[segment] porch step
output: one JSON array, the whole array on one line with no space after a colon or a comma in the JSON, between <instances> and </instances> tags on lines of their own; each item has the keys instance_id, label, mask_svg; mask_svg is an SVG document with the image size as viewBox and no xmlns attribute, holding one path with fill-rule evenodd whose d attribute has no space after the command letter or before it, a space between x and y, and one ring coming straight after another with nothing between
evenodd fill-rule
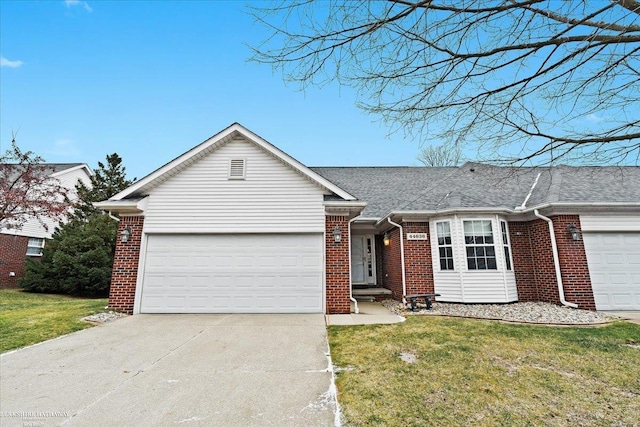
<instances>
[{"instance_id":1,"label":"porch step","mask_svg":"<svg viewBox=\"0 0 640 427\"><path fill-rule=\"evenodd\" d=\"M352 289L352 293L354 297L365 296L388 295L392 295L392 291L388 289L380 287L372 287L368 288Z\"/></svg>"},{"instance_id":2,"label":"porch step","mask_svg":"<svg viewBox=\"0 0 640 427\"><path fill-rule=\"evenodd\" d=\"M370 296L354 295L354 298L359 302L375 302L375 298L374 296Z\"/></svg>"}]
</instances>

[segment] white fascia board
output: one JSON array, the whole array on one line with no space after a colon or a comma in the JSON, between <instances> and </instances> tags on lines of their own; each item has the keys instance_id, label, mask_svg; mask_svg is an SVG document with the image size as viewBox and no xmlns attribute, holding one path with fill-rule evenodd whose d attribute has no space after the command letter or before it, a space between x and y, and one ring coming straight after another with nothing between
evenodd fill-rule
<instances>
[{"instance_id":1,"label":"white fascia board","mask_svg":"<svg viewBox=\"0 0 640 427\"><path fill-rule=\"evenodd\" d=\"M367 202L357 201L324 201L323 205L325 209L325 215L341 215L348 216L352 218L357 217L362 211L366 206Z\"/></svg>"},{"instance_id":2,"label":"white fascia board","mask_svg":"<svg viewBox=\"0 0 640 427\"><path fill-rule=\"evenodd\" d=\"M513 214L515 210L507 208L455 208L439 210L417 211L392 211L387 214L377 221L376 226L380 225L387 222L387 218L400 218L404 219L404 218L427 219L435 216L470 213L477 214Z\"/></svg>"},{"instance_id":3,"label":"white fascia board","mask_svg":"<svg viewBox=\"0 0 640 427\"><path fill-rule=\"evenodd\" d=\"M98 202L93 203L93 206L106 211L127 214L137 214L144 213L148 202L148 198L144 197L146 198L141 199L127 200L129 199L121 200L110 200Z\"/></svg>"},{"instance_id":4,"label":"white fascia board","mask_svg":"<svg viewBox=\"0 0 640 427\"><path fill-rule=\"evenodd\" d=\"M356 201L348 200L346 201L325 201L323 202L323 206L328 207L346 207L363 208L367 206L367 202L361 201Z\"/></svg>"},{"instance_id":5,"label":"white fascia board","mask_svg":"<svg viewBox=\"0 0 640 427\"><path fill-rule=\"evenodd\" d=\"M360 223L376 223L381 219L378 217L358 217L355 221L355 222Z\"/></svg>"},{"instance_id":6,"label":"white fascia board","mask_svg":"<svg viewBox=\"0 0 640 427\"><path fill-rule=\"evenodd\" d=\"M181 155L112 197L111 200L120 200L141 190L157 181L162 182L174 175L196 160L207 154L212 150L232 139L235 133L239 133L247 139L290 166L309 179L324 188L347 200L355 200L356 198L308 168L298 161L262 138L247 129L238 123L235 123Z\"/></svg>"},{"instance_id":7,"label":"white fascia board","mask_svg":"<svg viewBox=\"0 0 640 427\"><path fill-rule=\"evenodd\" d=\"M325 231L324 225L311 227L294 227L283 229L280 227L269 227L250 229L248 231L247 227L241 226L230 228L226 228L222 230L216 228L204 229L201 227L193 227L187 224L178 229L174 228L152 227L145 226L144 232L148 234L221 234L271 234L275 233L280 234L317 233L320 234Z\"/></svg>"},{"instance_id":8,"label":"white fascia board","mask_svg":"<svg viewBox=\"0 0 640 427\"><path fill-rule=\"evenodd\" d=\"M56 172L51 174L50 176L53 177L57 178L58 177L77 170L84 169L88 176L90 177L94 175L93 171L91 170L87 164L81 164L73 167Z\"/></svg>"},{"instance_id":9,"label":"white fascia board","mask_svg":"<svg viewBox=\"0 0 640 427\"><path fill-rule=\"evenodd\" d=\"M537 207L528 208L524 211L532 211L536 209L541 210L541 209L556 208L626 208L640 208L640 202L591 202L587 203L581 202L560 202L558 203L549 203L536 206Z\"/></svg>"}]
</instances>

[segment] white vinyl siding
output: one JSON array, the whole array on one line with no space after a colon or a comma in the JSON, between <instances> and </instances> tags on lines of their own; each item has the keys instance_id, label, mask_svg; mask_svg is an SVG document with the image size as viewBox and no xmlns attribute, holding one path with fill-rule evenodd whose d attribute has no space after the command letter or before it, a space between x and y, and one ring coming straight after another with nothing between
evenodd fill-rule
<instances>
[{"instance_id":1,"label":"white vinyl siding","mask_svg":"<svg viewBox=\"0 0 640 427\"><path fill-rule=\"evenodd\" d=\"M260 148L244 140L234 140L219 148L150 191L145 217L145 232L208 233L243 233L324 232L324 190ZM245 159L245 180L229 180L229 162L233 159Z\"/></svg>"},{"instance_id":2,"label":"white vinyl siding","mask_svg":"<svg viewBox=\"0 0 640 427\"><path fill-rule=\"evenodd\" d=\"M496 215L481 217L483 216L474 217L456 216L445 218L451 225L451 236L454 264L457 270L449 271L441 270L436 224L440 223L444 219L437 219L432 222L431 241L435 292L440 294L439 301L448 302L479 303L501 303L517 301L517 290L514 271L507 269L507 264L504 253L500 247L501 237L500 217ZM495 255L496 269L490 270L468 270L467 265L467 250L468 246L465 242L464 221L489 221L491 226L493 242L496 247Z\"/></svg>"},{"instance_id":3,"label":"white vinyl siding","mask_svg":"<svg viewBox=\"0 0 640 427\"><path fill-rule=\"evenodd\" d=\"M614 215L598 214L600 215L580 215L580 222L582 232L597 231L605 231L640 232L640 216Z\"/></svg>"},{"instance_id":4,"label":"white vinyl siding","mask_svg":"<svg viewBox=\"0 0 640 427\"><path fill-rule=\"evenodd\" d=\"M253 234L233 235L229 234L207 235L152 235L148 235L140 302L140 313L323 313L323 273L324 263L322 234Z\"/></svg>"}]
</instances>

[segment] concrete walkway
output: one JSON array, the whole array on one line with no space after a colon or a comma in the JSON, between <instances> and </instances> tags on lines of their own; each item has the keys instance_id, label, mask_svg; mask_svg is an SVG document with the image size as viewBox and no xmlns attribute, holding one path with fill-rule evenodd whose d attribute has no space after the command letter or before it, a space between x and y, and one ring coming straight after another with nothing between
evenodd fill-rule
<instances>
[{"instance_id":1,"label":"concrete walkway","mask_svg":"<svg viewBox=\"0 0 640 427\"><path fill-rule=\"evenodd\" d=\"M601 311L602 313L619 317L627 320L632 323L640 324L640 311Z\"/></svg>"},{"instance_id":2,"label":"concrete walkway","mask_svg":"<svg viewBox=\"0 0 640 427\"><path fill-rule=\"evenodd\" d=\"M325 321L322 314L300 315L167 315L130 316L0 356L0 426L99 426L103 425L126 426L333 426L335 414L335 396L332 392Z\"/></svg>"},{"instance_id":3,"label":"concrete walkway","mask_svg":"<svg viewBox=\"0 0 640 427\"><path fill-rule=\"evenodd\" d=\"M394 314L377 302L358 302L359 314L355 314L354 304L352 302L351 314L326 315L326 325L356 325L379 324L389 324L403 322L406 318Z\"/></svg>"}]
</instances>

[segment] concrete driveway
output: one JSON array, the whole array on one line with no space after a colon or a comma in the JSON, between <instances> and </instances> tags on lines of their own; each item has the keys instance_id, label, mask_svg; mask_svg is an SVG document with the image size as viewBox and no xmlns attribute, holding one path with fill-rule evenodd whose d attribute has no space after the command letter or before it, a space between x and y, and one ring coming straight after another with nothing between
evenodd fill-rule
<instances>
[{"instance_id":1,"label":"concrete driveway","mask_svg":"<svg viewBox=\"0 0 640 427\"><path fill-rule=\"evenodd\" d=\"M335 397L330 391L331 373L328 368L326 329L323 314L311 315L143 315L131 316L53 340L2 355L0 370L0 426L99 425L148 426L157 425L258 426L323 426L334 425Z\"/></svg>"}]
</instances>

